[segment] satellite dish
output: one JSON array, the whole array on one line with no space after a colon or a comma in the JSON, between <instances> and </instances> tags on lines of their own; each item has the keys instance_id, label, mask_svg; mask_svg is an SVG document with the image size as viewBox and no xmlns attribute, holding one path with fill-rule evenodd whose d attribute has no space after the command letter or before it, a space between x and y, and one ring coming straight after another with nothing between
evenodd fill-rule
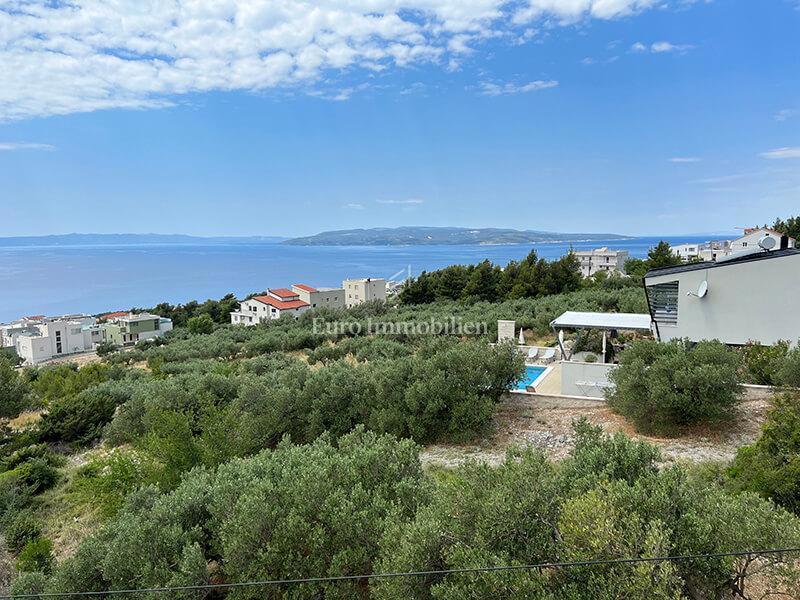
<instances>
[{"instance_id":1,"label":"satellite dish","mask_svg":"<svg viewBox=\"0 0 800 600\"><path fill-rule=\"evenodd\" d=\"M758 245L763 249L768 251L774 249L777 243L776 239L768 235L763 237L759 240Z\"/></svg>"},{"instance_id":2,"label":"satellite dish","mask_svg":"<svg viewBox=\"0 0 800 600\"><path fill-rule=\"evenodd\" d=\"M708 282L704 280L700 284L697 293L697 297L699 298L703 298L707 295L708 291Z\"/></svg>"}]
</instances>

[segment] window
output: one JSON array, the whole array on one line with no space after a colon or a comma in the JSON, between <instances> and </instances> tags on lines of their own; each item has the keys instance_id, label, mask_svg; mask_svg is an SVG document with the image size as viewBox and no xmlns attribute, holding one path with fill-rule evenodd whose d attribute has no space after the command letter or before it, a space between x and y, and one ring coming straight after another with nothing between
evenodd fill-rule
<instances>
[{"instance_id":1,"label":"window","mask_svg":"<svg viewBox=\"0 0 800 600\"><path fill-rule=\"evenodd\" d=\"M676 281L654 285L647 287L647 294L653 319L657 324L662 325L676 326L678 319L678 307L679 283Z\"/></svg>"},{"instance_id":2,"label":"window","mask_svg":"<svg viewBox=\"0 0 800 600\"><path fill-rule=\"evenodd\" d=\"M748 242L742 242L742 246L745 247L749 246L748 245Z\"/></svg>"}]
</instances>

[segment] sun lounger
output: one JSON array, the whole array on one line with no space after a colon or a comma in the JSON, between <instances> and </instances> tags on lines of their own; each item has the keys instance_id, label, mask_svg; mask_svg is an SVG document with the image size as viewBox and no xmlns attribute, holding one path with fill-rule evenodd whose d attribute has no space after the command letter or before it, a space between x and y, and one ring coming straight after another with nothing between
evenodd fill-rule
<instances>
[{"instance_id":1,"label":"sun lounger","mask_svg":"<svg viewBox=\"0 0 800 600\"><path fill-rule=\"evenodd\" d=\"M555 357L555 352L556 352L555 348L546 348L539 357L539 361L546 362L552 361Z\"/></svg>"},{"instance_id":2,"label":"sun lounger","mask_svg":"<svg viewBox=\"0 0 800 600\"><path fill-rule=\"evenodd\" d=\"M529 348L527 355L527 359L531 361L535 359L538 355L539 351L539 348Z\"/></svg>"}]
</instances>

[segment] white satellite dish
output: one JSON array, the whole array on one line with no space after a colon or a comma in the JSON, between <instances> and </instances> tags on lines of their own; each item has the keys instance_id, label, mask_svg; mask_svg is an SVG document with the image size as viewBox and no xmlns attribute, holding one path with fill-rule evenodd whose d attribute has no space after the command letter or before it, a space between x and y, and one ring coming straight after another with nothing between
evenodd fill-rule
<instances>
[{"instance_id":1,"label":"white satellite dish","mask_svg":"<svg viewBox=\"0 0 800 600\"><path fill-rule=\"evenodd\" d=\"M759 247L763 249L768 251L774 249L778 241L773 237L767 235L761 238L758 243Z\"/></svg>"},{"instance_id":2,"label":"white satellite dish","mask_svg":"<svg viewBox=\"0 0 800 600\"><path fill-rule=\"evenodd\" d=\"M708 282L705 280L700 283L697 292L688 292L686 296L691 296L699 298L703 298L707 295L708 291Z\"/></svg>"}]
</instances>

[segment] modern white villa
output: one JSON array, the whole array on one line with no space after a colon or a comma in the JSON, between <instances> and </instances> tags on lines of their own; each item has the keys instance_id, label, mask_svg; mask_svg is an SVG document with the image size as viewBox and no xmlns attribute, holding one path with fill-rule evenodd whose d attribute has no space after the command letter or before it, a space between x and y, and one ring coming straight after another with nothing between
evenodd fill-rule
<instances>
[{"instance_id":1,"label":"modern white villa","mask_svg":"<svg viewBox=\"0 0 800 600\"><path fill-rule=\"evenodd\" d=\"M132 345L138 341L159 337L172 329L172 320L150 314L110 313L98 319L84 314L67 315L56 317L47 317L41 316L25 317L12 323L0 325L0 342L3 347L13 347L26 365L38 364L61 356L92 351L102 342L109 342L119 345Z\"/></svg>"},{"instance_id":2,"label":"modern white villa","mask_svg":"<svg viewBox=\"0 0 800 600\"><path fill-rule=\"evenodd\" d=\"M268 289L266 294L255 296L241 302L239 310L231 313L231 324L241 324L251 326L287 315L297 317L311 308L311 304L300 298L300 293L286 288Z\"/></svg>"},{"instance_id":3,"label":"modern white villa","mask_svg":"<svg viewBox=\"0 0 800 600\"><path fill-rule=\"evenodd\" d=\"M628 251L620 250L612 250L607 247L586 251L576 251L574 254L578 260L582 277L589 277L599 272L605 272L609 274L616 272L621 274L625 274L624 264L629 257Z\"/></svg>"},{"instance_id":4,"label":"modern white villa","mask_svg":"<svg viewBox=\"0 0 800 600\"><path fill-rule=\"evenodd\" d=\"M756 245L756 249L749 252L740 252L714 262L704 262L652 270L644 277L651 318L657 339L667 341L677 338L693 340L716 339L730 345L742 345L752 341L771 346L782 339L797 344L800 332L800 251L793 248L766 250Z\"/></svg>"},{"instance_id":5,"label":"modern white villa","mask_svg":"<svg viewBox=\"0 0 800 600\"><path fill-rule=\"evenodd\" d=\"M652 270L646 274L644 282L649 308L648 314L566 312L550 322L557 346L548 348L524 346L520 334L520 349L527 357L527 375L515 392L561 397L601 400L610 386L609 375L615 368L615 355L625 346L618 341L620 332L646 335L665 342L675 339L687 339L695 342L715 339L732 346L754 343L772 345L784 340L797 345L800 335L800 250L786 247L786 241L772 236L761 236L755 248L720 258L713 262L698 262ZM598 352L575 352L585 331L602 331L602 343ZM516 339L515 321L498 321L498 341ZM565 332L575 332L570 340L565 340Z\"/></svg>"}]
</instances>

